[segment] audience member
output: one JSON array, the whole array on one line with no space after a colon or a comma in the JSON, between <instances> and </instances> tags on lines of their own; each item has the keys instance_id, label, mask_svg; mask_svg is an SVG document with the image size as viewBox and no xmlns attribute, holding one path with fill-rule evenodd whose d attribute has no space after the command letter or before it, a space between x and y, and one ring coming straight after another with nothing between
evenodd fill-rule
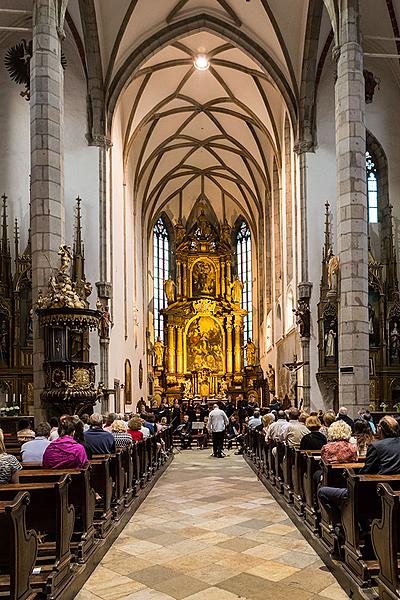
<instances>
[{"instance_id":1,"label":"audience member","mask_svg":"<svg viewBox=\"0 0 400 600\"><path fill-rule=\"evenodd\" d=\"M50 434L49 438L50 442L58 438L58 431L59 421L57 417L51 417L49 421L50 427L51 427Z\"/></svg>"},{"instance_id":2,"label":"audience member","mask_svg":"<svg viewBox=\"0 0 400 600\"><path fill-rule=\"evenodd\" d=\"M241 434L241 426L238 415L237 413L234 413L229 419L227 430L227 436L228 442L227 446L228 450L232 450L233 441L236 440L239 445L238 453L243 454L243 437Z\"/></svg>"},{"instance_id":3,"label":"audience member","mask_svg":"<svg viewBox=\"0 0 400 600\"><path fill-rule=\"evenodd\" d=\"M265 438L266 441L268 441L269 430L271 426L275 421L275 417L273 413L267 413L262 417L263 431Z\"/></svg>"},{"instance_id":4,"label":"audience member","mask_svg":"<svg viewBox=\"0 0 400 600\"><path fill-rule=\"evenodd\" d=\"M278 410L277 415L277 420L270 425L268 432L268 440L279 441L283 439L282 437L283 433L287 426L287 421L285 412L282 410Z\"/></svg>"},{"instance_id":5,"label":"audience member","mask_svg":"<svg viewBox=\"0 0 400 600\"><path fill-rule=\"evenodd\" d=\"M18 423L17 438L19 442L26 442L31 440L35 438L35 432L31 428L30 420L26 418L21 418Z\"/></svg>"},{"instance_id":6,"label":"audience member","mask_svg":"<svg viewBox=\"0 0 400 600\"><path fill-rule=\"evenodd\" d=\"M141 431L143 435L144 440L150 437L151 433L149 428L148 428L146 423L144 419L140 417L139 417L141 424L140 432Z\"/></svg>"},{"instance_id":7,"label":"audience member","mask_svg":"<svg viewBox=\"0 0 400 600\"><path fill-rule=\"evenodd\" d=\"M299 448L302 437L310 432L304 424L299 421L300 413L299 409L293 407L289 409L289 420L287 425L283 432L283 439L289 447Z\"/></svg>"},{"instance_id":8,"label":"audience member","mask_svg":"<svg viewBox=\"0 0 400 600\"><path fill-rule=\"evenodd\" d=\"M142 425L141 420L139 417L132 417L128 422L128 428L127 433L131 436L132 440L136 442L141 441L144 439L143 433L141 430Z\"/></svg>"},{"instance_id":9,"label":"audience member","mask_svg":"<svg viewBox=\"0 0 400 600\"><path fill-rule=\"evenodd\" d=\"M328 430L331 424L336 421L336 416L334 412L332 411L326 411L322 416L322 424L319 431L327 438L328 434ZM319 416L320 421L321 420L321 416Z\"/></svg>"},{"instance_id":10,"label":"audience member","mask_svg":"<svg viewBox=\"0 0 400 600\"><path fill-rule=\"evenodd\" d=\"M127 425L124 421L120 419L116 419L113 423L111 427L111 432L114 438L115 442L116 449L123 449L132 446L133 441L132 436L128 433L127 429Z\"/></svg>"},{"instance_id":11,"label":"audience member","mask_svg":"<svg viewBox=\"0 0 400 600\"><path fill-rule=\"evenodd\" d=\"M348 411L347 407L341 407L340 406L339 411L337 416L337 420L339 421L341 420L351 427L352 432L354 427L354 422L348 415Z\"/></svg>"},{"instance_id":12,"label":"audience member","mask_svg":"<svg viewBox=\"0 0 400 600\"><path fill-rule=\"evenodd\" d=\"M306 421L305 425L310 432L302 437L299 448L302 450L320 450L327 442L327 438L320 431L320 421L318 416L309 416Z\"/></svg>"},{"instance_id":13,"label":"audience member","mask_svg":"<svg viewBox=\"0 0 400 600\"><path fill-rule=\"evenodd\" d=\"M369 445L374 439L371 429L367 421L363 420L356 420L354 423L354 436L356 441L358 457L365 457Z\"/></svg>"},{"instance_id":14,"label":"audience member","mask_svg":"<svg viewBox=\"0 0 400 600\"><path fill-rule=\"evenodd\" d=\"M114 413L111 412L106 415L105 421L103 426L103 430L109 432L111 432L113 422L117 419L118 419L118 415L117 415ZM89 422L90 424L90 420L89 418Z\"/></svg>"},{"instance_id":15,"label":"audience member","mask_svg":"<svg viewBox=\"0 0 400 600\"><path fill-rule=\"evenodd\" d=\"M44 468L56 469L67 468L83 468L88 462L86 451L82 444L78 443L73 437L75 430L75 426L72 417L63 417L60 421L58 433L59 437L48 445L43 455L42 463Z\"/></svg>"},{"instance_id":16,"label":"audience member","mask_svg":"<svg viewBox=\"0 0 400 600\"><path fill-rule=\"evenodd\" d=\"M7 453L5 446L3 432L0 428L0 484L17 483L19 482L19 476L18 471L22 469L22 467L16 457L12 455Z\"/></svg>"},{"instance_id":17,"label":"audience member","mask_svg":"<svg viewBox=\"0 0 400 600\"><path fill-rule=\"evenodd\" d=\"M49 436L50 438L51 429L50 424L46 422L42 422L37 426L34 439L24 443L21 447L21 451L22 463L26 463L30 462L42 465L43 456L44 452L50 443Z\"/></svg>"},{"instance_id":18,"label":"audience member","mask_svg":"<svg viewBox=\"0 0 400 600\"><path fill-rule=\"evenodd\" d=\"M89 427L90 427L89 422L89 418L90 420L89 414L85 413L81 416L81 421L83 422L84 428L84 432L88 431Z\"/></svg>"},{"instance_id":19,"label":"audience member","mask_svg":"<svg viewBox=\"0 0 400 600\"><path fill-rule=\"evenodd\" d=\"M114 436L109 432L102 429L103 419L102 414L94 413L90 416L89 423L90 427L84 434L85 445L91 454L110 454L115 452L115 443Z\"/></svg>"},{"instance_id":20,"label":"audience member","mask_svg":"<svg viewBox=\"0 0 400 600\"><path fill-rule=\"evenodd\" d=\"M248 426L250 429L254 429L261 428L262 426L262 421L260 415L260 411L256 408L253 413L249 418L248 422Z\"/></svg>"},{"instance_id":21,"label":"audience member","mask_svg":"<svg viewBox=\"0 0 400 600\"><path fill-rule=\"evenodd\" d=\"M357 460L357 449L356 445L350 442L351 434L351 427L341 419L331 424L328 430L328 442L321 450L321 457L325 462L332 463L352 462Z\"/></svg>"}]
</instances>

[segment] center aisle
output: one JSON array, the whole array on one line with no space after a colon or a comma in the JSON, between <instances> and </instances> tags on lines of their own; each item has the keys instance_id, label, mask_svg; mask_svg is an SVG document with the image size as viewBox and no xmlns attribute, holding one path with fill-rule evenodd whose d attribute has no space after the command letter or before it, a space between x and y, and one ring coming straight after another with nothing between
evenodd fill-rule
<instances>
[{"instance_id":1,"label":"center aisle","mask_svg":"<svg viewBox=\"0 0 400 600\"><path fill-rule=\"evenodd\" d=\"M175 456L175 460L140 507L76 598L76 600L228 600L238 599L265 600L269 598L302 600L317 599L345 600L347 596L284 512L240 456L231 455L223 460L210 457L210 450L187 450Z\"/></svg>"}]
</instances>

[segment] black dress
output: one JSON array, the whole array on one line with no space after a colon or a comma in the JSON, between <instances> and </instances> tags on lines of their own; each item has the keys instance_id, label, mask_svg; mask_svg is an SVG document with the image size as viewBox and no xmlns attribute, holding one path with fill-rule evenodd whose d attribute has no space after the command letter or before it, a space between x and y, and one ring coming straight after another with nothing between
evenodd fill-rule
<instances>
[{"instance_id":1,"label":"black dress","mask_svg":"<svg viewBox=\"0 0 400 600\"><path fill-rule=\"evenodd\" d=\"M301 440L300 445L300 450L319 450L327 443L327 439L323 434L318 431L313 431L304 436Z\"/></svg>"}]
</instances>

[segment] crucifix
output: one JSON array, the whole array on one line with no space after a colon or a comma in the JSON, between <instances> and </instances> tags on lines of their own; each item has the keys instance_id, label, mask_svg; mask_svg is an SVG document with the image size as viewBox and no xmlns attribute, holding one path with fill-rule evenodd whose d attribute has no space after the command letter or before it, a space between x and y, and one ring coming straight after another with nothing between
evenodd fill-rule
<instances>
[{"instance_id":1,"label":"crucifix","mask_svg":"<svg viewBox=\"0 0 400 600\"><path fill-rule=\"evenodd\" d=\"M290 391L293 397L295 406L298 407L297 390L297 373L300 368L307 363L297 361L297 356L295 353L293 356L293 361L289 363L283 363L284 367L289 370L290 374Z\"/></svg>"}]
</instances>

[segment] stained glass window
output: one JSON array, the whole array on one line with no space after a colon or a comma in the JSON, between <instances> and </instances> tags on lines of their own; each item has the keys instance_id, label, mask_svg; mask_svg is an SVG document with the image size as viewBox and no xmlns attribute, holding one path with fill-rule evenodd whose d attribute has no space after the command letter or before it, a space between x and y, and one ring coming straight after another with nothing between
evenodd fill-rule
<instances>
[{"instance_id":1,"label":"stained glass window","mask_svg":"<svg viewBox=\"0 0 400 600\"><path fill-rule=\"evenodd\" d=\"M373 157L368 150L366 153L367 187L368 205L368 217L369 223L378 223L378 179L376 166Z\"/></svg>"},{"instance_id":2,"label":"stained glass window","mask_svg":"<svg viewBox=\"0 0 400 600\"><path fill-rule=\"evenodd\" d=\"M160 311L167 306L166 296L164 290L164 282L168 279L170 270L169 259L169 234L161 217L156 223L153 230L153 255L154 295L154 326L155 338L160 337L164 342L164 318Z\"/></svg>"},{"instance_id":3,"label":"stained glass window","mask_svg":"<svg viewBox=\"0 0 400 600\"><path fill-rule=\"evenodd\" d=\"M252 320L253 316L252 305L252 262L251 239L251 232L246 222L242 221L238 230L236 238L237 263L238 267L238 277L244 284L241 304L241 308L247 310L248 312L244 320L244 339L246 343L249 338L253 339L253 327Z\"/></svg>"}]
</instances>

